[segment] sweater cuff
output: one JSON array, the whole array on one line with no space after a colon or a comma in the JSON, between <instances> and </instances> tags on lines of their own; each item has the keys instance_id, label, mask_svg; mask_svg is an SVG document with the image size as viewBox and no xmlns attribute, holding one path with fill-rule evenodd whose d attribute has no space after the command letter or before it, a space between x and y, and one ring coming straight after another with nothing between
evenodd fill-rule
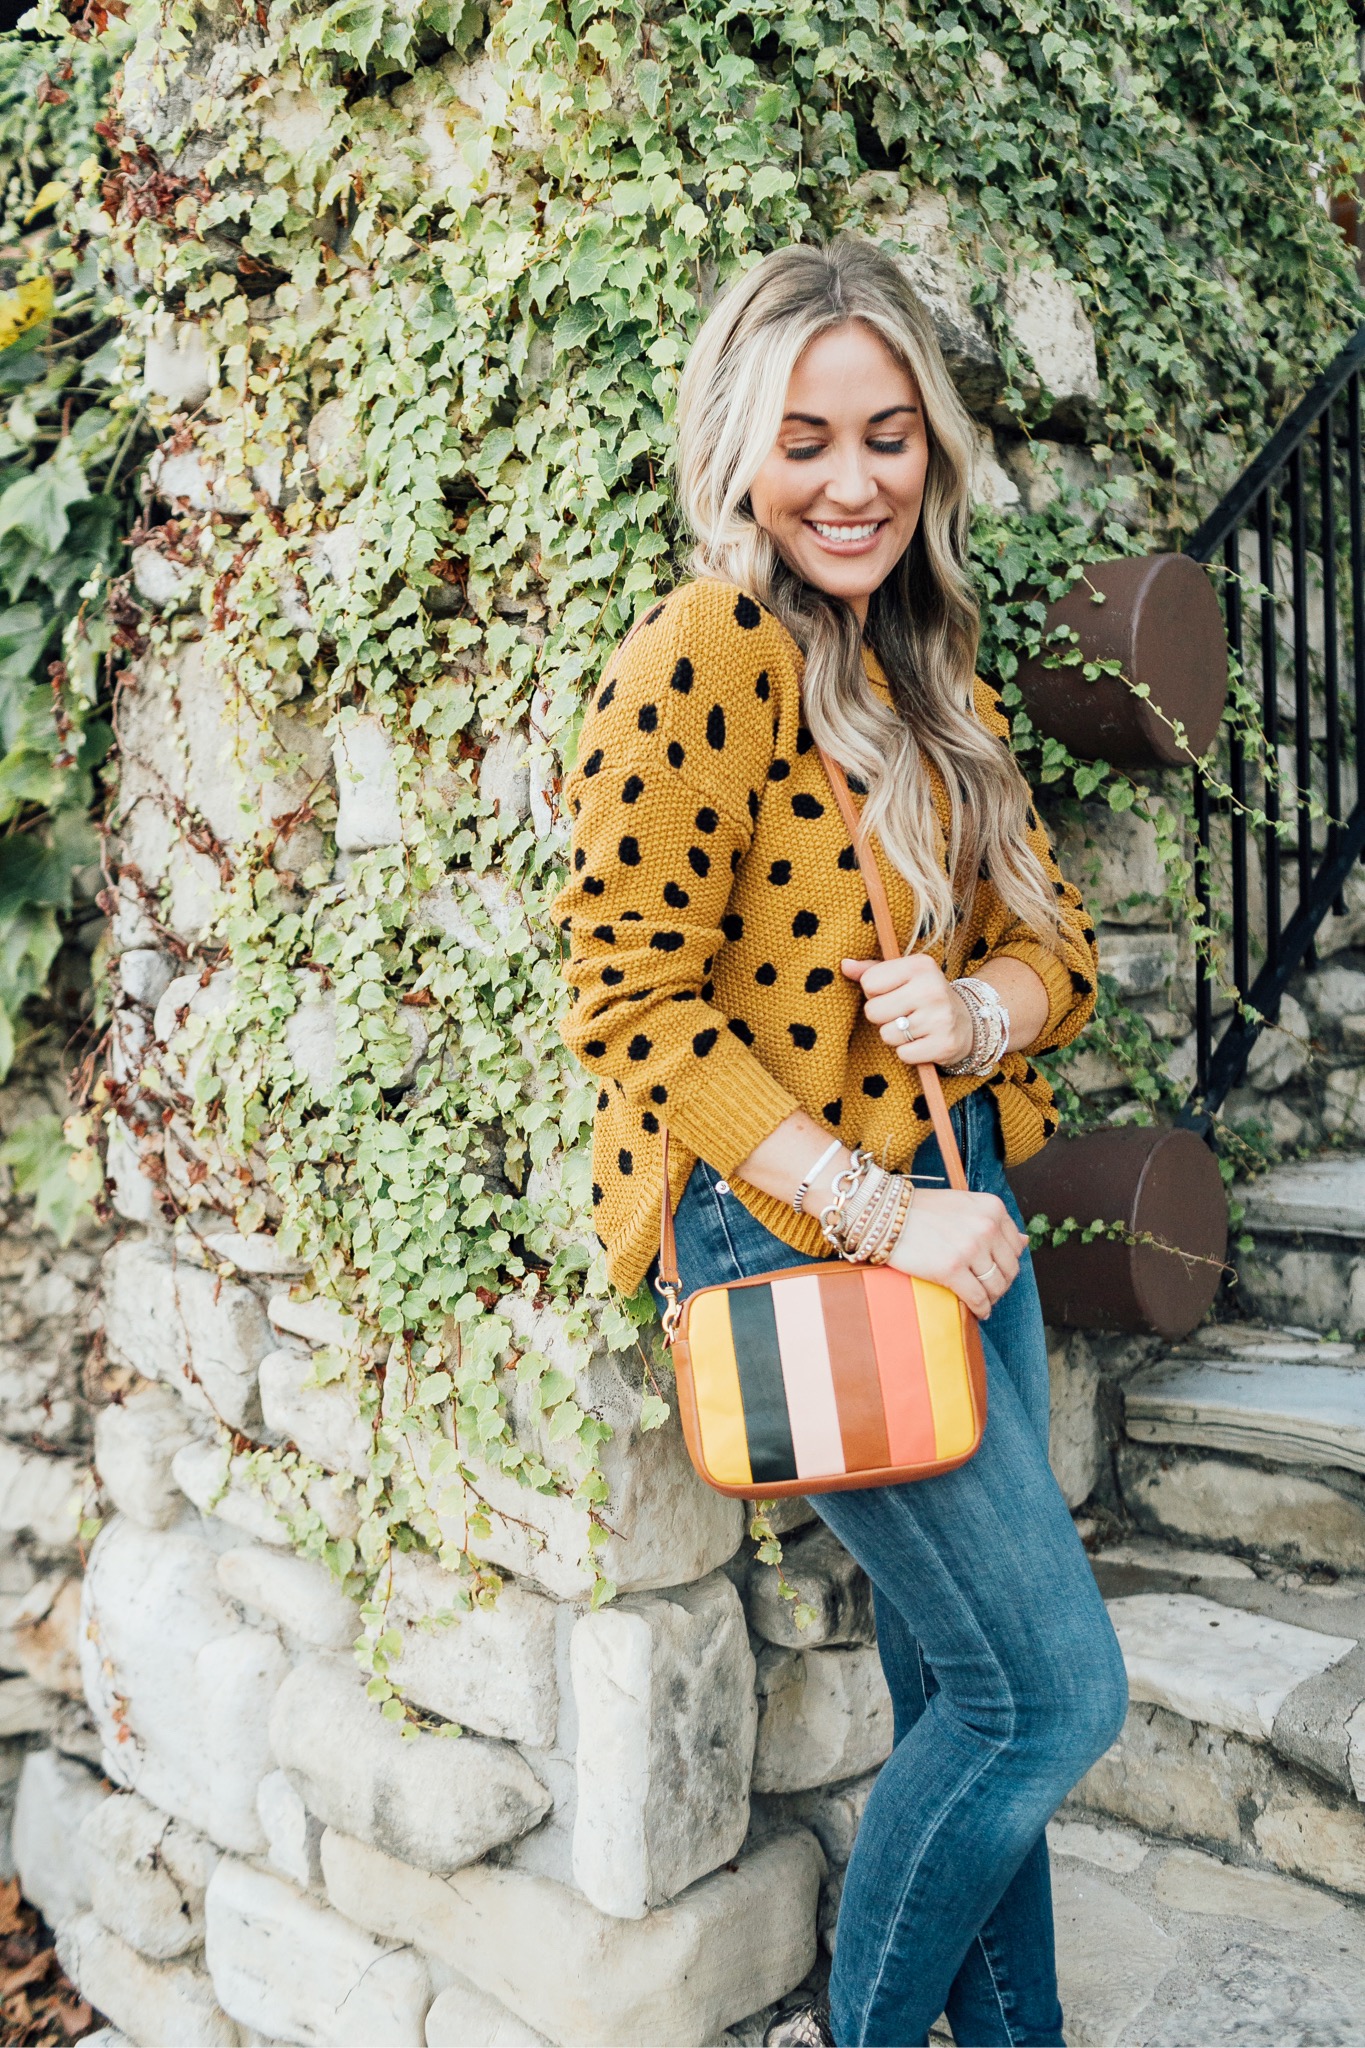
<instances>
[{"instance_id":1,"label":"sweater cuff","mask_svg":"<svg viewBox=\"0 0 1365 2048\"><path fill-rule=\"evenodd\" d=\"M728 1179L751 1152L801 1106L753 1055L733 1040L723 1060L709 1059L703 1085L690 1092L685 1102L670 1098L667 1114L668 1127L692 1151Z\"/></svg>"},{"instance_id":2,"label":"sweater cuff","mask_svg":"<svg viewBox=\"0 0 1365 2048\"><path fill-rule=\"evenodd\" d=\"M1049 1004L1047 1020L1034 1041L1034 1045L1056 1033L1079 1001L1069 968L1053 952L1035 941L1021 940L994 948L989 959L1010 958L1017 959L1032 969L1044 984Z\"/></svg>"}]
</instances>

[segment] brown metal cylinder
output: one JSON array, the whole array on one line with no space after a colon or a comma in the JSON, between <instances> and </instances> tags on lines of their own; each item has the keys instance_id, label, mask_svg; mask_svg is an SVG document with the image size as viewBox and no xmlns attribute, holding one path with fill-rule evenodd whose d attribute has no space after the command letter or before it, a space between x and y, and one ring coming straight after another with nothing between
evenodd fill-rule
<instances>
[{"instance_id":1,"label":"brown metal cylinder","mask_svg":"<svg viewBox=\"0 0 1365 2048\"><path fill-rule=\"evenodd\" d=\"M1217 1162L1207 1145L1190 1130L1125 1127L1052 1140L1043 1151L1008 1174L1025 1218L1043 1214L1055 1225L1072 1217L1083 1227L1096 1220L1121 1224L1130 1235L1158 1240L1155 1244L1104 1238L1044 1247L1033 1258L1046 1322L1081 1329L1152 1332L1170 1340L1186 1336L1205 1317L1219 1286L1227 1246L1228 1204Z\"/></svg>"},{"instance_id":2,"label":"brown metal cylinder","mask_svg":"<svg viewBox=\"0 0 1365 2048\"><path fill-rule=\"evenodd\" d=\"M1048 630L1065 625L1076 633L1084 661L1117 660L1123 673L1086 680L1080 667L1049 668L1041 659L1024 664L1016 678L1034 723L1080 759L1103 759L1124 768L1184 764L1191 757L1177 743L1166 719L1181 721L1193 755L1201 755L1213 740L1224 708L1228 684L1228 650L1222 610L1206 568L1183 554L1155 554L1088 564L1072 590L1048 608ZM1135 696L1129 684L1147 686L1150 698Z\"/></svg>"}]
</instances>

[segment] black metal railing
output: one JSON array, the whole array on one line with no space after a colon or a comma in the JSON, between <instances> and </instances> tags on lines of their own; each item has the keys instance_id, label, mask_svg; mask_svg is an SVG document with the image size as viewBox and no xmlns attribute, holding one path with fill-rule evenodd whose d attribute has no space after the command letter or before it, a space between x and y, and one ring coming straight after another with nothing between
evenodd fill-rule
<instances>
[{"instance_id":1,"label":"black metal railing","mask_svg":"<svg viewBox=\"0 0 1365 2048\"><path fill-rule=\"evenodd\" d=\"M1191 539L1185 552L1210 567L1223 602L1236 703L1208 773L1195 770L1196 887L1203 924L1215 937L1195 950L1196 1076L1179 1122L1203 1131L1244 1072L1264 1019L1274 1021L1293 974L1313 958L1315 937L1328 915L1346 913L1345 886L1365 846L1365 810L1358 765L1365 724L1365 502L1362 497L1362 376L1365 372L1365 332L1361 328ZM1217 1019L1219 991L1232 1005Z\"/></svg>"}]
</instances>

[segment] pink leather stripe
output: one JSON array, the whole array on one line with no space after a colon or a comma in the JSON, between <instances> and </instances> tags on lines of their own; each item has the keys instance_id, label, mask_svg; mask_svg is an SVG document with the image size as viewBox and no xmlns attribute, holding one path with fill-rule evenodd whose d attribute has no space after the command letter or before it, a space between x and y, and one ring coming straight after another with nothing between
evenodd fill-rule
<instances>
[{"instance_id":1,"label":"pink leather stripe","mask_svg":"<svg viewBox=\"0 0 1365 2048\"><path fill-rule=\"evenodd\" d=\"M913 1286L909 1278L884 1267L864 1268L866 1299L878 1360L891 1464L898 1466L932 1463L938 1454Z\"/></svg>"},{"instance_id":2,"label":"pink leather stripe","mask_svg":"<svg viewBox=\"0 0 1365 2048\"><path fill-rule=\"evenodd\" d=\"M770 1284L797 1474L801 1478L842 1473L846 1470L818 1279L813 1274L773 1280Z\"/></svg>"}]
</instances>

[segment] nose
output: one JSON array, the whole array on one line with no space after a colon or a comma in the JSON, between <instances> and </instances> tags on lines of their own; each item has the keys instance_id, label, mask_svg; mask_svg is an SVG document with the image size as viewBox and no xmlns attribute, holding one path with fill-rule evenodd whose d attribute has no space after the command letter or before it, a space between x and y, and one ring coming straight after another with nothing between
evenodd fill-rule
<instances>
[{"instance_id":1,"label":"nose","mask_svg":"<svg viewBox=\"0 0 1365 2048\"><path fill-rule=\"evenodd\" d=\"M863 445L859 442L848 448L835 450L831 470L824 487L824 496L842 511L853 512L867 508L876 497L878 488Z\"/></svg>"}]
</instances>

